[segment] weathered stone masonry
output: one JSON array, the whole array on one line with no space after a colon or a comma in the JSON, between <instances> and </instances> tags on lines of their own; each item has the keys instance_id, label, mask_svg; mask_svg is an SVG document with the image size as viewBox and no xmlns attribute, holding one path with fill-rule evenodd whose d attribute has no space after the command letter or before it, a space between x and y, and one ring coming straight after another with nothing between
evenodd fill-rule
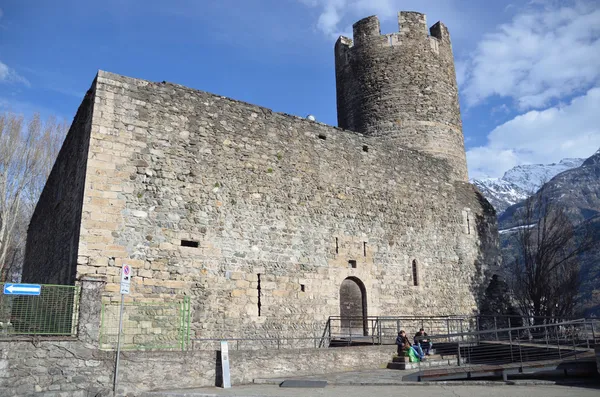
<instances>
[{"instance_id":1,"label":"weathered stone masonry","mask_svg":"<svg viewBox=\"0 0 600 397\"><path fill-rule=\"evenodd\" d=\"M230 337L268 334L267 330L309 337L322 330L327 317L340 314L340 286L349 277L363 287L367 315L409 315L425 310L432 315L475 312L478 289L497 257L495 215L492 208L460 172L464 155L457 101L440 97L445 82L425 97L440 109L428 107L426 119L416 116L393 127L399 133L379 134L368 128L360 134L170 83L154 83L100 71L90 90L91 128L74 123L62 151L88 159L76 167L85 172L80 224L49 222L47 208L58 171L71 156L59 157L29 229L32 235L78 235L77 277L103 275L108 280L103 299L118 299L119 270L124 261L135 267L131 299L164 299L191 295L193 311L193 337ZM26 281L46 282L46 273L32 270L45 263L38 259L27 262ZM430 90L418 80L425 74L416 73L401 81L406 91ZM447 156L437 156L431 142L449 143ZM418 144L419 151L408 148L407 139L421 136L429 143ZM57 259L61 244L49 244L44 255ZM87 152L80 150L75 136L89 136ZM440 46L450 43L445 28L437 25L443 39ZM29 243L28 258L39 258L34 244ZM418 285L413 281L412 261L418 265ZM441 51L446 66L451 67L451 53ZM404 114L420 114L420 108L405 108ZM403 46L414 38L409 33L401 38ZM444 78L455 87L453 70ZM76 211L78 202L70 201Z\"/></svg>"}]
</instances>

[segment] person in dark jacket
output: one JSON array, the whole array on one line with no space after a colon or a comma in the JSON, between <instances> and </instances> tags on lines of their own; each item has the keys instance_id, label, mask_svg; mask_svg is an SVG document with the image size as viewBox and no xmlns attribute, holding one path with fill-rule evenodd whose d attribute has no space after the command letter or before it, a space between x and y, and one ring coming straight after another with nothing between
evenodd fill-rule
<instances>
[{"instance_id":1,"label":"person in dark jacket","mask_svg":"<svg viewBox=\"0 0 600 397\"><path fill-rule=\"evenodd\" d=\"M427 334L424 330L424 328L421 328L415 335L414 340L414 344L419 348L414 350L420 351L421 355L430 355L430 351L432 348L432 343Z\"/></svg>"},{"instance_id":2,"label":"person in dark jacket","mask_svg":"<svg viewBox=\"0 0 600 397\"><path fill-rule=\"evenodd\" d=\"M398 335L395 342L398 347L398 356L403 356L403 352L409 349L412 349L415 354L420 360L424 360L424 355L420 352L415 349L411 344L404 330L401 330L398 334Z\"/></svg>"}]
</instances>

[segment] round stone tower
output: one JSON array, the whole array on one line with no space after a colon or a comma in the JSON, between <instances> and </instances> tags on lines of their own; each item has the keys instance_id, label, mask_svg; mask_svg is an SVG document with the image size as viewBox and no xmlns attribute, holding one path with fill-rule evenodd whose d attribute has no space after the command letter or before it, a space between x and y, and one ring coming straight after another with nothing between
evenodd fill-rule
<instances>
[{"instance_id":1,"label":"round stone tower","mask_svg":"<svg viewBox=\"0 0 600 397\"><path fill-rule=\"evenodd\" d=\"M379 19L375 16L364 18L353 25L354 40L341 36L335 44L335 53L338 123L339 127L372 136L384 136L392 144L425 152L435 157L447 160L452 169L450 179L467 181L468 179L455 69L450 38L448 30L440 21L428 29L425 14L413 12L399 12L399 33L381 35Z\"/></svg>"}]
</instances>

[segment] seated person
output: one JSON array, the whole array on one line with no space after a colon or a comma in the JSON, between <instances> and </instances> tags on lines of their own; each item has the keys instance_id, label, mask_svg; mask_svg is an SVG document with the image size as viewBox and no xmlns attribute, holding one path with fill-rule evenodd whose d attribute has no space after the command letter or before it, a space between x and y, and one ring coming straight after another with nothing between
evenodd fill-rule
<instances>
[{"instance_id":1,"label":"seated person","mask_svg":"<svg viewBox=\"0 0 600 397\"><path fill-rule=\"evenodd\" d=\"M423 328L421 328L415 335L414 340L414 344L419 347L418 348L417 350L421 351L420 352L422 356L424 351L425 355L430 355L430 351L432 348L432 342L426 337L428 336L426 332L425 333Z\"/></svg>"},{"instance_id":2,"label":"seated person","mask_svg":"<svg viewBox=\"0 0 600 397\"><path fill-rule=\"evenodd\" d=\"M403 352L411 349L416 354L414 355L420 359L418 360L424 360L424 356L422 352L420 352L413 347L408 339L404 330L401 330L398 335L395 342L398 346L398 356L403 356Z\"/></svg>"}]
</instances>

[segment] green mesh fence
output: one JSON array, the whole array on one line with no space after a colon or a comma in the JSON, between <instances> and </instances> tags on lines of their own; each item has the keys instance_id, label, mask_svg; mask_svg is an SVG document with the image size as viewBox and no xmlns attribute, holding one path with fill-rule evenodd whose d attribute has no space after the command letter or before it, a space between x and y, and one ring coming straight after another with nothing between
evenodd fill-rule
<instances>
[{"instance_id":1,"label":"green mesh fence","mask_svg":"<svg viewBox=\"0 0 600 397\"><path fill-rule=\"evenodd\" d=\"M0 336L18 335L63 336L75 336L77 331L79 296L79 286L53 285L41 285L41 294L36 296L24 295L14 295L0 294ZM4 284L0 282L0 288L4 291Z\"/></svg>"},{"instance_id":2,"label":"green mesh fence","mask_svg":"<svg viewBox=\"0 0 600 397\"><path fill-rule=\"evenodd\" d=\"M186 350L189 344L190 320L190 306L189 297L185 297L183 300L174 302L129 302L124 304L123 311L123 327L121 335L121 350ZM120 302L109 302L102 305L100 337L100 348L106 350L116 350L119 331L119 322Z\"/></svg>"}]
</instances>

